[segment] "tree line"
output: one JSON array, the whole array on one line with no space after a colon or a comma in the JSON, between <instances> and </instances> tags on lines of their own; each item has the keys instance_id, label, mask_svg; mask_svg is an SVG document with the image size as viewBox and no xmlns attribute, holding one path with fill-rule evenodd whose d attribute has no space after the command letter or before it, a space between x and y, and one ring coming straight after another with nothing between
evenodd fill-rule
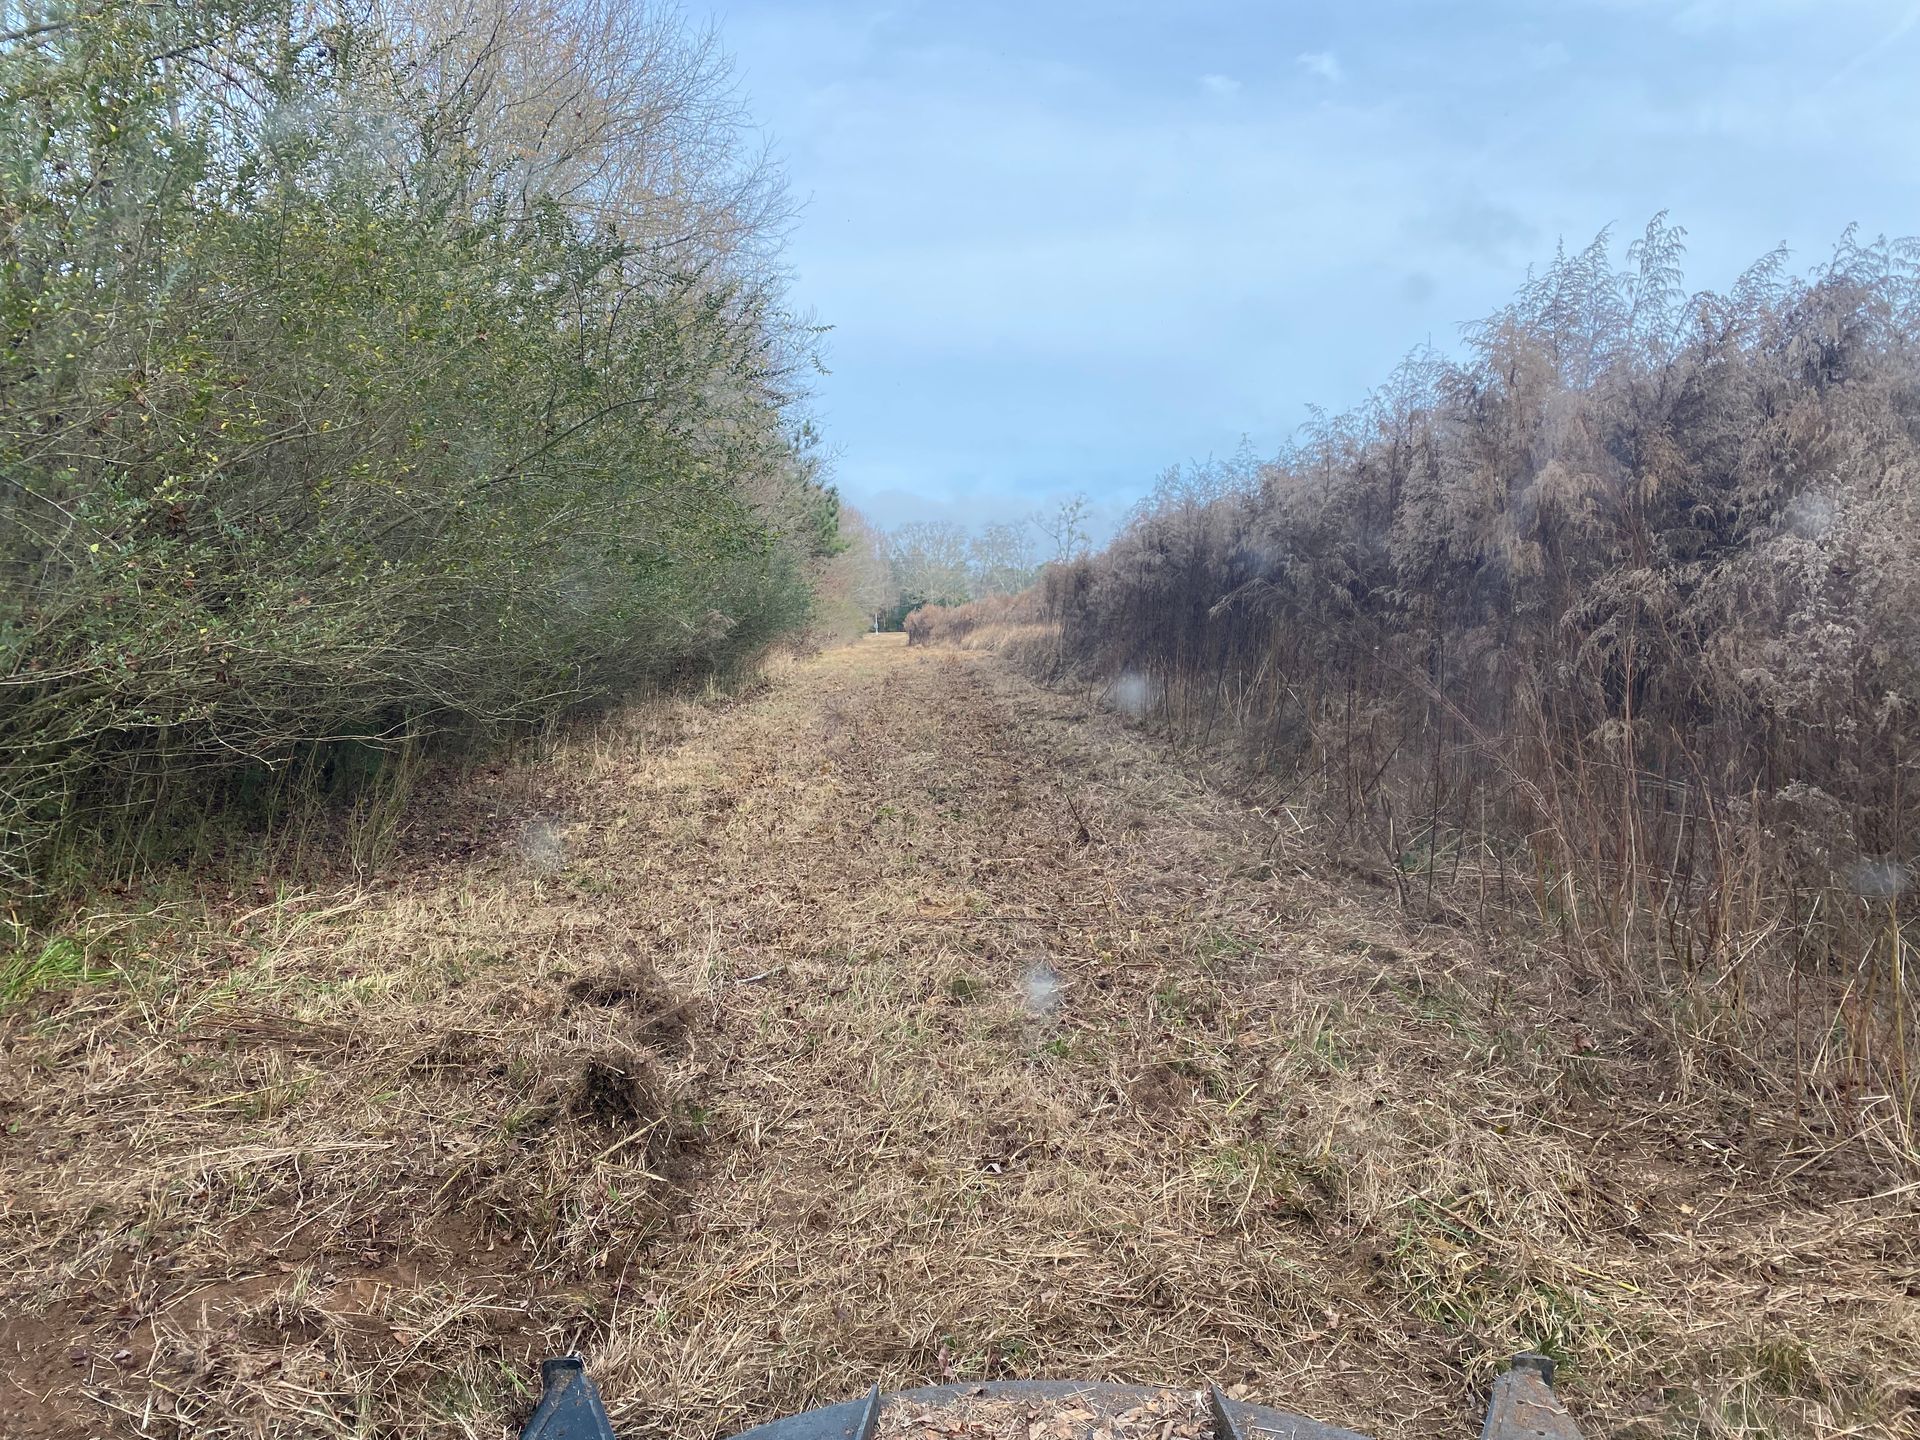
<instances>
[{"instance_id":1,"label":"tree line","mask_svg":"<svg viewBox=\"0 0 1920 1440\"><path fill-rule=\"evenodd\" d=\"M973 530L952 521L914 521L887 531L868 531L862 605L875 630L901 630L908 615L924 607L947 608L1021 593L1034 584L1044 565L1064 563L1085 556L1089 551L1088 499L1078 493L1030 516L984 523Z\"/></svg>"},{"instance_id":2,"label":"tree line","mask_svg":"<svg viewBox=\"0 0 1920 1440\"><path fill-rule=\"evenodd\" d=\"M275 798L295 776L325 786L431 737L489 737L644 684L724 668L817 618L815 586L849 546L802 404L816 333L787 310L779 251L793 212L733 93L718 40L667 9L604 0L377 0L362 7L220 0L6 0L0 7L0 886L40 894L111 849L132 855L184 815Z\"/></svg>"}]
</instances>

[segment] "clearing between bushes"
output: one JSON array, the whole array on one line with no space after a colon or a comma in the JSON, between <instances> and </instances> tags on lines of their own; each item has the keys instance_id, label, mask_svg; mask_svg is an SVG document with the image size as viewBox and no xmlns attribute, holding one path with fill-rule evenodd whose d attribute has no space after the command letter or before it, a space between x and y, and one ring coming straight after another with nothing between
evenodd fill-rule
<instances>
[{"instance_id":1,"label":"clearing between bushes","mask_svg":"<svg viewBox=\"0 0 1920 1440\"><path fill-rule=\"evenodd\" d=\"M482 772L416 814L399 857L373 885L203 888L154 915L102 907L7 969L0 1029L0 1429L9 1435L501 1435L527 1413L541 1356L584 1350L624 1436L710 1437L869 1385L1032 1374L1242 1384L1252 1398L1381 1436L1470 1435L1495 1368L1514 1350L1541 1346L1563 1359L1563 1392L1590 1434L1914 1434L1920 1394L1920 1185L1870 1152L1751 1096L1736 1055L1672 1049L1662 1020L1577 964L1404 915L1362 879L1320 865L1115 716L1028 683L986 655L873 639L796 664L741 698L637 708L534 765Z\"/></svg>"}]
</instances>

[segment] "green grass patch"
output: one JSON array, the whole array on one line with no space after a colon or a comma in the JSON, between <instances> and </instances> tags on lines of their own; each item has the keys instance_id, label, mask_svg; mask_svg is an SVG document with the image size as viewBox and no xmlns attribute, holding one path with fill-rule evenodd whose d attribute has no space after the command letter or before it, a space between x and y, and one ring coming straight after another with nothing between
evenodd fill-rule
<instances>
[{"instance_id":1,"label":"green grass patch","mask_svg":"<svg viewBox=\"0 0 1920 1440\"><path fill-rule=\"evenodd\" d=\"M947 999L955 1005L970 1005L985 999L989 992L989 987L985 981L965 972L957 972L948 978L945 988Z\"/></svg>"},{"instance_id":2,"label":"green grass patch","mask_svg":"<svg viewBox=\"0 0 1920 1440\"><path fill-rule=\"evenodd\" d=\"M23 945L8 953L0 963L0 1009L11 1007L42 991L67 990L115 978L119 972L113 966L96 963L84 942L62 936L48 939L38 946Z\"/></svg>"}]
</instances>

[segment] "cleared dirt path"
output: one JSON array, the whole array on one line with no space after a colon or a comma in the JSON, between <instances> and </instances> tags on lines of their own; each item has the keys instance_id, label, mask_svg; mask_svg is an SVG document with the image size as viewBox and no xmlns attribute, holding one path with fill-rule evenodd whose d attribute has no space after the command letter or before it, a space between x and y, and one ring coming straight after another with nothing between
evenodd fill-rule
<instances>
[{"instance_id":1,"label":"cleared dirt path","mask_svg":"<svg viewBox=\"0 0 1920 1440\"><path fill-rule=\"evenodd\" d=\"M1301 868L1259 819L1214 793L1120 721L963 653L905 651L890 636L804 662L742 701L642 709L535 768L481 775L422 820L382 884L215 900L160 927L95 923L110 979L38 995L0 1018L0 1433L27 1434L498 1436L524 1412L538 1357L583 1348L626 1435L706 1437L871 1384L1032 1374L1245 1384L1252 1397L1383 1436L1470 1435L1496 1362L1527 1345L1556 1349L1590 1430L1897 1431L1914 1416L1899 1377L1919 1351L1913 1194L1788 1136L1705 1076L1674 1092L1636 1034L1453 929L1412 930L1373 893Z\"/></svg>"}]
</instances>

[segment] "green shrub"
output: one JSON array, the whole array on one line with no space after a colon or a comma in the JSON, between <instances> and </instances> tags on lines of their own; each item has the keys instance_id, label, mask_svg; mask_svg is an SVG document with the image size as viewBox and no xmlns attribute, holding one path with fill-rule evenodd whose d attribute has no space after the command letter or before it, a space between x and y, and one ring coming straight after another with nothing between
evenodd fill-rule
<instances>
[{"instance_id":1,"label":"green shrub","mask_svg":"<svg viewBox=\"0 0 1920 1440\"><path fill-rule=\"evenodd\" d=\"M704 43L661 23L567 72L582 133L544 136L536 176L501 78L571 38L495 27L484 44L422 24L390 33L341 19L304 33L285 12L248 0L52 7L0 51L0 881L33 889L55 839L204 805L242 773L279 769L311 747L351 739L375 748L447 733L484 737L631 686L724 666L807 621L817 566L836 548L836 502L819 481L791 379L808 337L781 314L766 250L778 209L742 159L734 117L708 102L723 78ZM669 187L606 178L643 140L615 122L650 98L665 116L645 138Z\"/></svg>"}]
</instances>

